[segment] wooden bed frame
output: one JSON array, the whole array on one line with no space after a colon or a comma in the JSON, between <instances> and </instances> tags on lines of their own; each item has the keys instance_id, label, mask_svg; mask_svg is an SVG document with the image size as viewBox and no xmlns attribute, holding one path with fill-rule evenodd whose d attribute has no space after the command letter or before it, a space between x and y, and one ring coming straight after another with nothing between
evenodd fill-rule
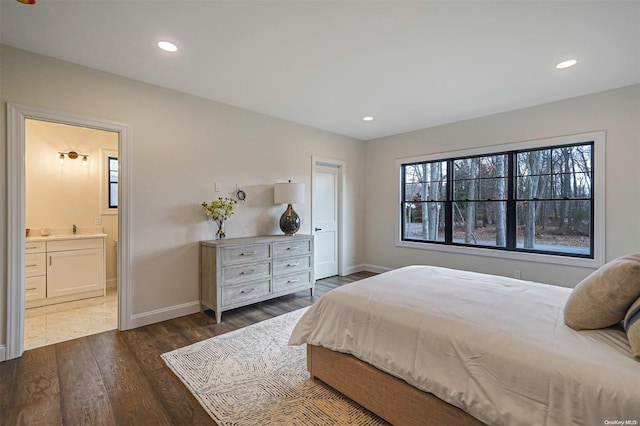
<instances>
[{"instance_id":1,"label":"wooden bed frame","mask_svg":"<svg viewBox=\"0 0 640 426\"><path fill-rule=\"evenodd\" d=\"M307 367L312 378L320 380L389 422L396 426L413 425L419 426L432 425L480 426L484 424L462 410L426 392L421 391L402 380L388 374L350 355L307 344Z\"/></svg>"}]
</instances>

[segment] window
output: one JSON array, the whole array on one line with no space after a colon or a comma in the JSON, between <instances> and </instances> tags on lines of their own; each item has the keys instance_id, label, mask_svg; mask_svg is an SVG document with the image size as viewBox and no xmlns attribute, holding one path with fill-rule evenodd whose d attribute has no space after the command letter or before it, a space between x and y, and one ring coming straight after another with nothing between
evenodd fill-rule
<instances>
[{"instance_id":1,"label":"window","mask_svg":"<svg viewBox=\"0 0 640 426\"><path fill-rule=\"evenodd\" d=\"M108 208L118 208L118 158L116 157L109 156L107 162L108 160Z\"/></svg>"},{"instance_id":2,"label":"window","mask_svg":"<svg viewBox=\"0 0 640 426\"><path fill-rule=\"evenodd\" d=\"M119 175L119 167L118 152L109 150L103 149L102 154L101 183L102 214L109 215L114 215L118 214L118 197Z\"/></svg>"},{"instance_id":3,"label":"window","mask_svg":"<svg viewBox=\"0 0 640 426\"><path fill-rule=\"evenodd\" d=\"M401 182L399 246L418 247L418 243L430 248L447 246L454 247L490 249L497 254L509 252L591 259L600 258L602 239L596 236L603 228L603 220L595 214L604 215L604 207L597 209L594 186L596 140L604 139L604 132L594 134L583 135L511 145L489 153L461 152L448 157L434 156L398 162Z\"/></svg>"}]
</instances>

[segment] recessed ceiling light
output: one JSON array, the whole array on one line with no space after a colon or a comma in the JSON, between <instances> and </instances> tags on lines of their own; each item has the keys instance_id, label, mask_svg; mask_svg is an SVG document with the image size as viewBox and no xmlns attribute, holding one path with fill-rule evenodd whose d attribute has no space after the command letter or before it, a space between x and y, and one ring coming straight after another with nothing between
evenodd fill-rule
<instances>
[{"instance_id":1,"label":"recessed ceiling light","mask_svg":"<svg viewBox=\"0 0 640 426\"><path fill-rule=\"evenodd\" d=\"M166 41L157 41L157 46L161 49L168 52L174 52L178 50L177 46L173 43Z\"/></svg>"},{"instance_id":2,"label":"recessed ceiling light","mask_svg":"<svg viewBox=\"0 0 640 426\"><path fill-rule=\"evenodd\" d=\"M371 116L365 116L364 118L363 116L363 121L372 121L373 119L373 117Z\"/></svg>"},{"instance_id":3,"label":"recessed ceiling light","mask_svg":"<svg viewBox=\"0 0 640 426\"><path fill-rule=\"evenodd\" d=\"M574 59L570 59L572 60L568 60L558 63L556 66L557 69L561 69L568 68L573 66L578 62Z\"/></svg>"}]
</instances>

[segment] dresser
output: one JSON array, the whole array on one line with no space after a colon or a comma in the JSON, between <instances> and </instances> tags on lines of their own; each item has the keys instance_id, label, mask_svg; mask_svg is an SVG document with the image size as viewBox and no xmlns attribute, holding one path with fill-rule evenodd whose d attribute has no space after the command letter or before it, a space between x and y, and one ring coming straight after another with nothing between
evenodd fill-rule
<instances>
[{"instance_id":1,"label":"dresser","mask_svg":"<svg viewBox=\"0 0 640 426\"><path fill-rule=\"evenodd\" d=\"M267 236L205 241L200 241L200 301L202 310L211 309L215 312L217 323L221 322L222 312L228 310L303 290L309 289L313 296L315 283L313 270L314 266L313 236L307 235L283 236Z\"/></svg>"}]
</instances>

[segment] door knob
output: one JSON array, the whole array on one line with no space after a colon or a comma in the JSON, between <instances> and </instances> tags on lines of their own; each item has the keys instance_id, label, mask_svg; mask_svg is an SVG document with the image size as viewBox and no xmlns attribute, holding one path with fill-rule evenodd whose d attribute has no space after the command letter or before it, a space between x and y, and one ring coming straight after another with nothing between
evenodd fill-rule
<instances>
[{"instance_id":1,"label":"door knob","mask_svg":"<svg viewBox=\"0 0 640 426\"><path fill-rule=\"evenodd\" d=\"M319 228L317 228L316 226L315 231L320 231L323 229Z\"/></svg>"}]
</instances>

